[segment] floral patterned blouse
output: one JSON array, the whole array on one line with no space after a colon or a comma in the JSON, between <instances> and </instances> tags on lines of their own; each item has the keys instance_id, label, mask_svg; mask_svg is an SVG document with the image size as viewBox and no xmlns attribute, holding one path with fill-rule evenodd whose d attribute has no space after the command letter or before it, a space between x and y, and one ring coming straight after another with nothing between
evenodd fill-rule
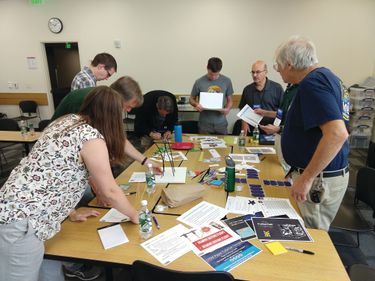
<instances>
[{"instance_id":1,"label":"floral patterned blouse","mask_svg":"<svg viewBox=\"0 0 375 281\"><path fill-rule=\"evenodd\" d=\"M36 236L43 241L53 237L60 229L60 224L69 214L81 199L88 184L88 171L80 156L80 152L85 141L96 139L105 139L97 130L84 122L77 126L80 116L72 114L59 119L46 128L27 157L23 158L20 163L12 172L5 184L0 190L0 224L6 224L22 220L28 219L35 231Z\"/></svg>"}]
</instances>

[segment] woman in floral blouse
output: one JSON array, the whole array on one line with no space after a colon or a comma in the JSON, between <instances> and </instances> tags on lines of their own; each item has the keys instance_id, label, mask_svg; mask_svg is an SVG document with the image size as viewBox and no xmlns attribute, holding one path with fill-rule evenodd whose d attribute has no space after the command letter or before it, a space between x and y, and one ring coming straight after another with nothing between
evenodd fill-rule
<instances>
[{"instance_id":1,"label":"woman in floral blouse","mask_svg":"<svg viewBox=\"0 0 375 281\"><path fill-rule=\"evenodd\" d=\"M124 148L125 138L122 120L123 99L117 92L106 86L99 86L91 91L85 100L78 114L67 115L57 120L47 127L31 151L12 172L7 181L0 190L0 280L37 280L40 265L43 258L44 250L43 241L53 237L60 229L60 224L74 208L81 198L88 184L89 175L95 184L98 195L105 201L130 218L133 223L138 223L138 213L128 201L114 179L111 172L110 163L122 163L125 157Z\"/></svg>"}]
</instances>

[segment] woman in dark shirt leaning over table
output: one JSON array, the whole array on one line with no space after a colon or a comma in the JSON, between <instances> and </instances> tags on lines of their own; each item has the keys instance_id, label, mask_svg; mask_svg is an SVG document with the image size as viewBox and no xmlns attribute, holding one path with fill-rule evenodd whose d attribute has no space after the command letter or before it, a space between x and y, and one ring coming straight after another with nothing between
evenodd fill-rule
<instances>
[{"instance_id":1,"label":"woman in dark shirt leaning over table","mask_svg":"<svg viewBox=\"0 0 375 281\"><path fill-rule=\"evenodd\" d=\"M124 146L125 138L122 121L123 99L116 91L106 86L99 86L92 90L85 100L79 113L66 115L58 119L46 128L28 156L23 159L13 171L0 191L0 279L9 281L18 280L37 280L40 266L43 258L44 250L43 241L52 238L60 229L60 224L74 208L81 198L88 184L89 175L95 184L98 194L115 208L130 217L132 223L138 223L138 213L126 198L114 179L111 172L110 163L121 163L124 159Z\"/></svg>"}]
</instances>

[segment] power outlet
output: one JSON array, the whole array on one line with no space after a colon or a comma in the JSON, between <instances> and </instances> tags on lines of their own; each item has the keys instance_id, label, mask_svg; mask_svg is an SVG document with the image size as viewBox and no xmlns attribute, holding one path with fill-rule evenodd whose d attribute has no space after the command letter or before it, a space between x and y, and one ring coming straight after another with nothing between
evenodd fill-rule
<instances>
[{"instance_id":1,"label":"power outlet","mask_svg":"<svg viewBox=\"0 0 375 281\"><path fill-rule=\"evenodd\" d=\"M14 87L14 83L12 82L8 82L8 89L13 89Z\"/></svg>"}]
</instances>

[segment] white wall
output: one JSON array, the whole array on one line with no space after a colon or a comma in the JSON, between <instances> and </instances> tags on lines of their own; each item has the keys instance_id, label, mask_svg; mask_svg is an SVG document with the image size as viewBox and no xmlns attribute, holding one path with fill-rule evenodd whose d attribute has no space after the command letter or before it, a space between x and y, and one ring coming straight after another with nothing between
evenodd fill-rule
<instances>
[{"instance_id":1,"label":"white wall","mask_svg":"<svg viewBox=\"0 0 375 281\"><path fill-rule=\"evenodd\" d=\"M118 73L103 84L109 84L122 75L130 75L139 81L144 92L154 89L163 89L175 92L189 93L195 79L205 73L207 59L212 56L220 56L224 61L223 73L232 78L235 92L241 92L244 86L252 81L249 73L251 63L257 59L263 59L272 66L274 51L279 44L293 34L300 34L310 37L316 44L321 65L329 67L341 77L347 85L360 82L375 72L375 1L370 0L166 0L45 0L43 5L32 6L29 0L0 0L0 59L1 65L0 92L50 92L47 64L43 47L44 42L59 42L76 41L79 45L81 65L86 65L97 53L105 51L113 54L119 64ZM47 27L47 22L50 17L58 17L64 22L64 28L61 34L52 34ZM19 114L18 107L0 105L0 112L6 112L11 117ZM39 69L28 70L26 60L26 56L36 56ZM54 110L46 106L41 109L42 118L49 118ZM270 68L269 78L281 82L279 75ZM19 89L8 90L8 81L18 82ZM122 40L122 48L117 50L112 42L116 39Z\"/></svg>"}]
</instances>

